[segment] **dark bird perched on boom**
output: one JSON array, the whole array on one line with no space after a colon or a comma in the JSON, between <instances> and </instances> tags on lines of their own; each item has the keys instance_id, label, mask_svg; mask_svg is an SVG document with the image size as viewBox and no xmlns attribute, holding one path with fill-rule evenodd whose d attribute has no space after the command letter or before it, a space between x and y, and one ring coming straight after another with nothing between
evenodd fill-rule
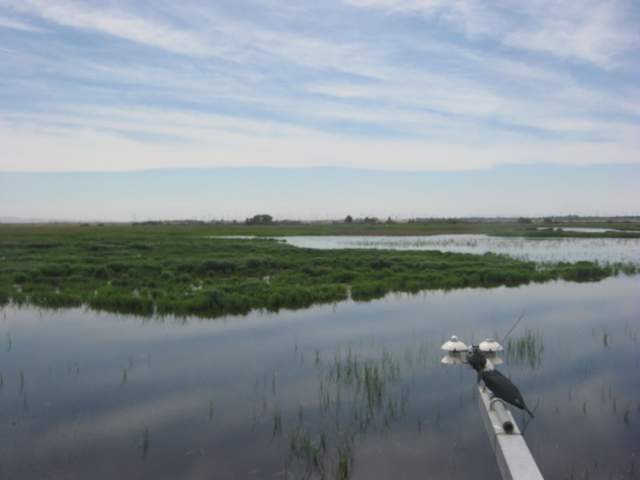
<instances>
[{"instance_id":1,"label":"dark bird perched on boom","mask_svg":"<svg viewBox=\"0 0 640 480\"><path fill-rule=\"evenodd\" d=\"M473 345L471 352L467 354L467 361L471 367L479 373L484 370L487 364L487 359L485 355L480 351L478 345Z\"/></svg>"},{"instance_id":2,"label":"dark bird perched on boom","mask_svg":"<svg viewBox=\"0 0 640 480\"><path fill-rule=\"evenodd\" d=\"M525 411L533 418L534 416L525 403L521 393L517 387L505 376L497 370L485 370L479 373L479 374L487 388L497 397L516 407Z\"/></svg>"}]
</instances>

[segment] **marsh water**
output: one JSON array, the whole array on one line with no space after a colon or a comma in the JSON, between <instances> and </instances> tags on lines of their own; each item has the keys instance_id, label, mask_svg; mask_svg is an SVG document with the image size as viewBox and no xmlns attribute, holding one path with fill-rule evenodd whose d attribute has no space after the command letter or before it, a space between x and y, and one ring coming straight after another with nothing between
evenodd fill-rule
<instances>
[{"instance_id":1,"label":"marsh water","mask_svg":"<svg viewBox=\"0 0 640 480\"><path fill-rule=\"evenodd\" d=\"M395 295L367 303L348 301L301 310L263 313L214 320L118 316L77 309L52 312L6 306L0 313L0 479L56 478L73 479L147 478L152 479L300 478L411 479L496 479L499 475L479 412L474 373L466 366L441 365L440 344L453 332L469 342L505 333L523 310L526 315L505 344L504 364L500 367L521 389L536 417L529 422L519 410L514 414L545 478L639 478L640 464L640 277L621 276L594 283L557 282L512 288L474 289Z\"/></svg>"},{"instance_id":2,"label":"marsh water","mask_svg":"<svg viewBox=\"0 0 640 480\"><path fill-rule=\"evenodd\" d=\"M283 241L298 247L324 249L362 248L406 250L436 250L460 253L482 254L490 252L507 255L521 259L539 262L557 262L594 261L605 264L618 262L640 264L640 238L548 238L501 237L478 234L448 234L446 235L412 236L300 236L281 237Z\"/></svg>"},{"instance_id":3,"label":"marsh water","mask_svg":"<svg viewBox=\"0 0 640 480\"><path fill-rule=\"evenodd\" d=\"M607 228L573 227L538 227L537 230L556 230L568 232L596 233L617 232L640 233L638 230L625 230L613 228Z\"/></svg>"}]
</instances>

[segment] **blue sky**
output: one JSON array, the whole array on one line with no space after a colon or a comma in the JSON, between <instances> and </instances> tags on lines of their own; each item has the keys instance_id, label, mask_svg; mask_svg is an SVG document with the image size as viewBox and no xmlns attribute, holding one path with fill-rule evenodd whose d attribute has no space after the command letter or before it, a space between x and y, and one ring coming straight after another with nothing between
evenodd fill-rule
<instances>
[{"instance_id":1,"label":"blue sky","mask_svg":"<svg viewBox=\"0 0 640 480\"><path fill-rule=\"evenodd\" d=\"M418 217L581 215L638 215L640 211L640 165L592 165L588 166L518 165L476 170L450 171L382 171L329 167L305 168L272 168L264 167L161 169L130 172L0 172L0 221L15 217L30 219L139 221L146 220L192 218L203 220L220 219L243 219L258 213L270 213L277 218L318 219L340 219L349 214L355 217L372 216L402 218Z\"/></svg>"},{"instance_id":2,"label":"blue sky","mask_svg":"<svg viewBox=\"0 0 640 480\"><path fill-rule=\"evenodd\" d=\"M143 1L0 0L0 170L9 171L129 170L168 167L239 166L337 166L386 169L462 170L508 164L552 163L577 164L640 162L640 4L635 1L559 1L542 0L503 2L412 0L277 1L273 0Z\"/></svg>"},{"instance_id":3,"label":"blue sky","mask_svg":"<svg viewBox=\"0 0 640 480\"><path fill-rule=\"evenodd\" d=\"M602 203L587 211L620 211L615 181L618 165L640 166L640 5L637 1L545 0L485 2L474 0L366 0L278 1L274 0L154 1L0 0L0 172L116 172L168 168L271 167L336 167L366 170L488 172L507 166L561 166L583 168L598 164L600 183L580 183L581 174L564 176L568 190L602 192ZM487 216L510 210L554 212L504 197L518 209L485 208ZM69 217L49 209L64 191L34 207L36 217L51 215ZM521 176L512 178L499 189L530 188L525 167ZM628 193L624 211L638 209L638 194ZM161 196L143 199L162 207ZM260 207L268 200L258 197L248 199ZM15 205L0 212L6 216L20 209ZM310 202L302 202L298 211L303 217ZM358 187L357 178L344 174L353 181L345 189ZM442 211L458 211L453 203Z\"/></svg>"}]
</instances>

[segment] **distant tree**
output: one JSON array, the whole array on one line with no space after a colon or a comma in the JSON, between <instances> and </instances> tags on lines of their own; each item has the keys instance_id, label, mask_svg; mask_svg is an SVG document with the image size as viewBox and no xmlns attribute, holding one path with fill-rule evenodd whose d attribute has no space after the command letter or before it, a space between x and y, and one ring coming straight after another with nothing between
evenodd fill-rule
<instances>
[{"instance_id":1,"label":"distant tree","mask_svg":"<svg viewBox=\"0 0 640 480\"><path fill-rule=\"evenodd\" d=\"M351 215L347 215L344 221L345 223L349 223L349 224L353 223L353 219Z\"/></svg>"},{"instance_id":2,"label":"distant tree","mask_svg":"<svg viewBox=\"0 0 640 480\"><path fill-rule=\"evenodd\" d=\"M552 217L545 217L543 220L544 223L552 223L554 222Z\"/></svg>"},{"instance_id":3,"label":"distant tree","mask_svg":"<svg viewBox=\"0 0 640 480\"><path fill-rule=\"evenodd\" d=\"M528 224L532 223L532 220L530 218L522 217L521 217L517 219L518 223L521 223Z\"/></svg>"},{"instance_id":4,"label":"distant tree","mask_svg":"<svg viewBox=\"0 0 640 480\"><path fill-rule=\"evenodd\" d=\"M389 216L386 221L385 223L388 224L395 224L395 221Z\"/></svg>"},{"instance_id":5,"label":"distant tree","mask_svg":"<svg viewBox=\"0 0 640 480\"><path fill-rule=\"evenodd\" d=\"M375 224L379 223L379 219L376 217L365 217L362 221L366 224Z\"/></svg>"},{"instance_id":6,"label":"distant tree","mask_svg":"<svg viewBox=\"0 0 640 480\"><path fill-rule=\"evenodd\" d=\"M272 224L273 222L273 218L271 215L265 214L259 214L254 216L246 219L245 223L249 225L259 225Z\"/></svg>"}]
</instances>

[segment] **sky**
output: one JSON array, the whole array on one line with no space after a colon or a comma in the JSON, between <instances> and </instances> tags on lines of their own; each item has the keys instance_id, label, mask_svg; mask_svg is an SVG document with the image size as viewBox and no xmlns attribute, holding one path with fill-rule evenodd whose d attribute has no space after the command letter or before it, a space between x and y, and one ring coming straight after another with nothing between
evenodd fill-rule
<instances>
[{"instance_id":1,"label":"sky","mask_svg":"<svg viewBox=\"0 0 640 480\"><path fill-rule=\"evenodd\" d=\"M512 165L611 166L600 173L606 179L620 165L640 165L640 5L637 1L544 0L485 2L474 0L330 0L317 1L235 0L136 1L0 0L0 172L119 172L166 168L275 167L299 168L320 167L408 172L489 171ZM637 208L637 197L627 202Z\"/></svg>"},{"instance_id":2,"label":"sky","mask_svg":"<svg viewBox=\"0 0 640 480\"><path fill-rule=\"evenodd\" d=\"M640 165L591 165L587 166L531 165L515 165L475 170L451 171L389 171L354 169L340 167L286 168L257 167L165 169L113 172L0 172L0 221L33 220L139 221L172 219L221 220L241 220L260 213L272 214L276 219L328 220L372 216L398 219L434 217L499 216L506 217L560 215L607 216L640 214Z\"/></svg>"}]
</instances>

